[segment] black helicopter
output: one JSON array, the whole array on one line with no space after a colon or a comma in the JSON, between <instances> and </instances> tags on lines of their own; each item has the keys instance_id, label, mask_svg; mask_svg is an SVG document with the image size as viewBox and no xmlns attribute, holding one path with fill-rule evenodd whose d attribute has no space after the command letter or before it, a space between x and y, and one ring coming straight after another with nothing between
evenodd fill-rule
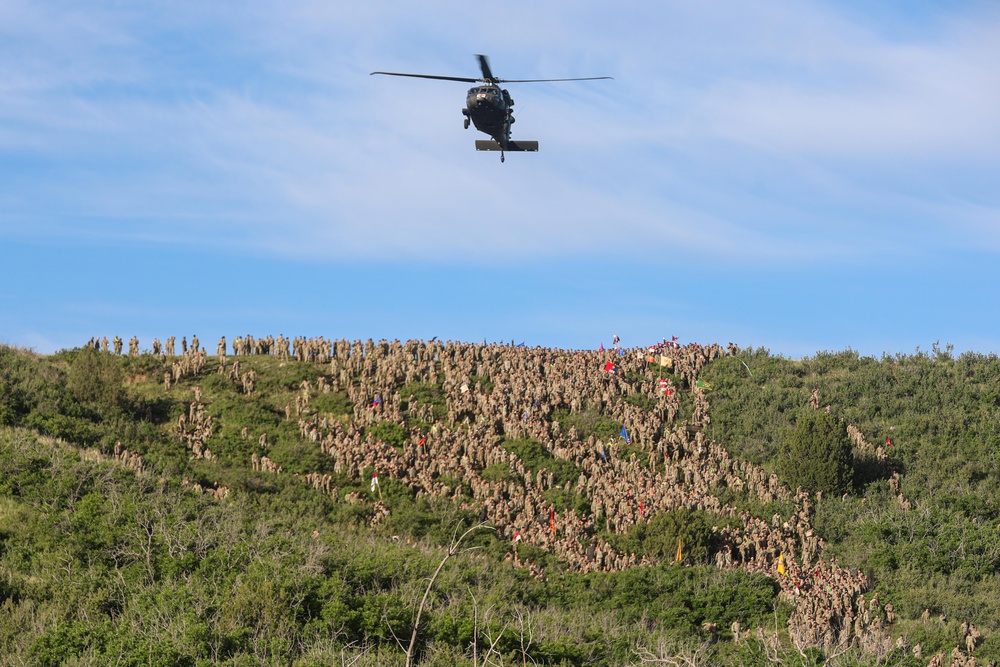
<instances>
[{"instance_id":1,"label":"black helicopter","mask_svg":"<svg viewBox=\"0 0 1000 667\"><path fill-rule=\"evenodd\" d=\"M482 151L500 151L502 163L506 151L516 152L523 151L537 152L538 148L538 141L512 141L511 136L511 126L515 121L512 109L514 102L507 90L498 85L504 83L552 82L609 79L613 77L597 77L519 80L506 80L495 77L491 71L487 57L483 55L477 55L483 78L458 77L376 71L371 74L411 77L486 84L470 88L467 94L466 107L461 110L465 117L464 126L467 130L471 122L480 131L490 136L492 140L476 140L476 149Z\"/></svg>"}]
</instances>

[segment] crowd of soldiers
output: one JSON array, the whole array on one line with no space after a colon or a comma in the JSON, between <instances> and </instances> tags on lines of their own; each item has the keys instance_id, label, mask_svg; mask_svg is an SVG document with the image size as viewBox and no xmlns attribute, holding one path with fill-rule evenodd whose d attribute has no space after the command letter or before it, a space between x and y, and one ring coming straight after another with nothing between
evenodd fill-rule
<instances>
[{"instance_id":1,"label":"crowd of soldiers","mask_svg":"<svg viewBox=\"0 0 1000 667\"><path fill-rule=\"evenodd\" d=\"M179 416L174 431L175 435L182 441L195 459L206 459L211 460L213 456L212 452L205 446L205 442L211 437L214 431L214 420L201 401L201 389L195 386L195 401L190 404L187 412L182 412Z\"/></svg>"},{"instance_id":2,"label":"crowd of soldiers","mask_svg":"<svg viewBox=\"0 0 1000 667\"><path fill-rule=\"evenodd\" d=\"M300 435L333 459L334 474L354 479L373 474L371 498L351 492L343 500L373 503L373 522L388 514L376 491L379 478L400 480L421 495L444 496L477 513L513 543L526 542L551 552L577 571L613 571L649 563L648 558L621 552L599 536L599 526L618 534L658 513L681 507L738 519L716 530L715 566L769 574L794 606L788 630L796 645L820 647L829 652L856 646L881 655L906 644L902 636L893 641L889 629L896 617L890 601L882 604L876 595L866 599L870 584L863 572L823 559L823 542L811 526L813 497L799 490L792 492L758 465L732 458L723 446L703 436L710 419L708 390L697 377L708 361L739 351L733 346L662 343L648 348L577 351L432 341L381 342L269 337L255 339L250 335L233 339L235 357L262 353L326 366L315 385L305 380L284 415L298 419ZM560 482L546 467L532 470L502 442L527 438L543 444L552 457L573 463L578 478ZM199 396L175 428L194 456L211 456L204 444L213 428ZM716 490L721 487L744 489L763 503L782 501L795 508L790 516L762 519L719 500ZM558 416L587 412L622 425L621 436L581 436L574 427L564 428ZM310 411L310 396L331 391L344 392L354 406L348 424ZM444 415L437 415L431 403L400 393L406 385L440 383L444 393ZM370 427L383 421L400 425L409 436L400 449L375 438ZM282 467L267 457L265 433L249 459L254 471L281 474ZM340 499L333 476L314 472L300 477L321 493ZM585 497L590 512L555 507L552 494ZM869 445L853 425L848 431L857 448L885 461L885 449ZM227 372L252 394L254 378L240 372L239 358ZM731 629L735 641L765 634L736 622ZM980 639L977 632L951 664L965 664ZM689 417L679 422L681 392L690 392L693 408ZM545 572L512 549L510 559L541 577ZM183 338L184 359L205 359L193 335L190 354ZM220 372L226 372L226 340L219 340ZM172 353L173 336L162 354ZM820 410L816 392L809 402ZM487 469L505 474L484 476Z\"/></svg>"},{"instance_id":3,"label":"crowd of soldiers","mask_svg":"<svg viewBox=\"0 0 1000 667\"><path fill-rule=\"evenodd\" d=\"M145 462L140 454L123 446L121 442L117 441L111 453L107 454L101 452L95 449L85 451L84 456L85 460L101 461L115 461L139 475L145 474L146 470Z\"/></svg>"}]
</instances>

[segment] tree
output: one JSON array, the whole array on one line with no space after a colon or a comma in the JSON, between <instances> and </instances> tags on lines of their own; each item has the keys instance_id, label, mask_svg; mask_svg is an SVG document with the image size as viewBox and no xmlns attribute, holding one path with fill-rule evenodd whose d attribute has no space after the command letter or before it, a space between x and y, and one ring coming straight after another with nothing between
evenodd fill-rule
<instances>
[{"instance_id":1,"label":"tree","mask_svg":"<svg viewBox=\"0 0 1000 667\"><path fill-rule=\"evenodd\" d=\"M822 491L829 494L842 494L848 490L852 477L853 454L845 423L824 412L811 410L799 416L793 430L784 443L778 462L778 472L788 486L794 489L799 486L810 492Z\"/></svg>"}]
</instances>

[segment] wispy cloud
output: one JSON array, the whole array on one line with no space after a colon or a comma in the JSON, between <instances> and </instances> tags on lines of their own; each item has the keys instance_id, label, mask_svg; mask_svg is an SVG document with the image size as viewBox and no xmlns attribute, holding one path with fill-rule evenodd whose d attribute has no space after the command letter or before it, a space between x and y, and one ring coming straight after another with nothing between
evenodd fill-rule
<instances>
[{"instance_id":1,"label":"wispy cloud","mask_svg":"<svg viewBox=\"0 0 1000 667\"><path fill-rule=\"evenodd\" d=\"M934 27L909 40L884 32L833 4L760 3L573 4L511 5L508 34L486 29L480 8L432 2L413 10L376 2L348 8L321 3L250 3L238 10L166 3L139 9L99 3L85 12L54 4L10 2L0 12L6 46L0 52L0 169L18 191L0 192L6 233L33 233L20 224L30 218L38 229L144 243L244 244L287 256L473 263L608 252L649 259L666 246L688 256L760 263L843 262L887 252L917 252L944 220L959 221L960 235L996 242L998 199L988 182L974 188L961 176L969 170L996 172L1000 107L1000 17L987 9L934 20ZM372 68L474 76L474 52L489 52L499 74L512 78L614 74L615 82L511 87L520 111L514 134L542 141L539 155L512 156L502 168L494 155L473 152L474 132L461 130L462 84L369 78ZM857 249L861 229L871 242ZM900 245L900 225L910 225Z\"/></svg>"}]
</instances>

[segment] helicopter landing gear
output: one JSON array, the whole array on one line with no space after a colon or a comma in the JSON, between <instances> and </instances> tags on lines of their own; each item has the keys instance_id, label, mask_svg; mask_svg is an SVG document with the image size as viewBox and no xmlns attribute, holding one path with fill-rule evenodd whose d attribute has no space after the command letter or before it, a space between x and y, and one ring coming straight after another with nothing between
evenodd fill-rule
<instances>
[{"instance_id":1,"label":"helicopter landing gear","mask_svg":"<svg viewBox=\"0 0 1000 667\"><path fill-rule=\"evenodd\" d=\"M470 121L469 118L465 118L464 121L464 129L468 129L470 125Z\"/></svg>"},{"instance_id":2,"label":"helicopter landing gear","mask_svg":"<svg viewBox=\"0 0 1000 667\"><path fill-rule=\"evenodd\" d=\"M505 158L504 153L505 152L501 151L501 163L503 163L505 162Z\"/></svg>"}]
</instances>

